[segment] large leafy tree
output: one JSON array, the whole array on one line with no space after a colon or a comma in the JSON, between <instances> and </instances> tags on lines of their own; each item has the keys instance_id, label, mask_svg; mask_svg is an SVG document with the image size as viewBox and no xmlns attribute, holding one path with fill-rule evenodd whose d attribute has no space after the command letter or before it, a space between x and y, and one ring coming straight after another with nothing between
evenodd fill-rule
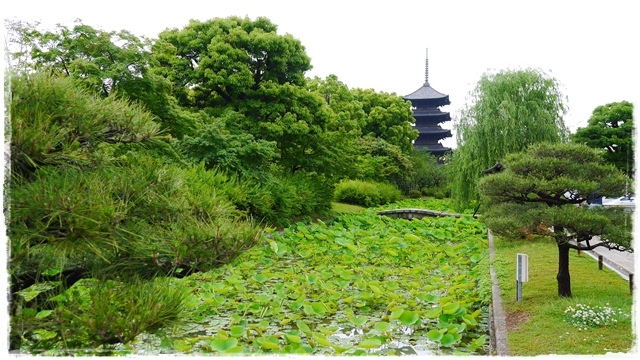
<instances>
[{"instance_id":1,"label":"large leafy tree","mask_svg":"<svg viewBox=\"0 0 640 360\"><path fill-rule=\"evenodd\" d=\"M237 17L228 17L204 21L193 20L183 29L168 29L162 32L153 47L154 55L159 64L158 71L172 81L175 93L182 105L200 109L227 105L250 98L255 98L253 92L258 91L261 85L270 82L277 84L303 85L305 80L304 73L311 69L310 59L299 40L288 34L284 35L277 34L277 26L267 18L259 17L255 20Z\"/></svg>"},{"instance_id":2,"label":"large leafy tree","mask_svg":"<svg viewBox=\"0 0 640 360\"><path fill-rule=\"evenodd\" d=\"M354 127L352 121L340 122L321 93L307 90L305 72L311 68L310 60L300 42L289 34L281 35L277 33L277 26L267 19L260 17L254 20L248 18L230 17L203 21L192 21L183 29L169 29L161 33L153 48L158 67L154 69L172 81L173 90L182 105L196 111L206 111L213 119L229 113L237 113L234 130L248 133L257 141L275 142L277 152L275 159L282 168L291 173L299 171L312 172L337 178L349 170L350 161L355 155L351 138Z\"/></svg>"},{"instance_id":3,"label":"large leafy tree","mask_svg":"<svg viewBox=\"0 0 640 360\"><path fill-rule=\"evenodd\" d=\"M352 171L344 174L348 177L395 183L404 190L408 188L407 183L415 174L409 157L412 149L412 142L417 136L417 132L412 129L410 124L413 120L409 104L403 101L401 97L383 92L376 92L371 89L350 89L333 74L324 79L316 78L309 80L307 88L312 91L322 96L335 116L334 124L346 133L345 141L353 143L348 147L357 151L357 165L349 167Z\"/></svg>"},{"instance_id":4,"label":"large leafy tree","mask_svg":"<svg viewBox=\"0 0 640 360\"><path fill-rule=\"evenodd\" d=\"M372 89L362 89L356 88L351 91L356 101L361 104L363 110L366 115L365 121L362 130L363 135L369 135L383 139L389 143L399 147L407 156L411 151L413 147L413 142L418 136L418 132L411 127L411 123L415 121L412 114L410 103L403 100L399 95L382 92L376 92Z\"/></svg>"},{"instance_id":5,"label":"large leafy tree","mask_svg":"<svg viewBox=\"0 0 640 360\"><path fill-rule=\"evenodd\" d=\"M455 174L452 186L452 196L460 207L465 206L478 199L477 183L482 171L502 160L507 154L523 150L532 144L540 142L560 142L568 140L568 132L563 120L563 116L566 110L565 99L561 92L559 83L552 77L538 70L526 69L524 70L504 70L494 74L484 74L470 94L469 100L455 125L457 142L457 147L452 159L452 165Z\"/></svg>"},{"instance_id":6,"label":"large leafy tree","mask_svg":"<svg viewBox=\"0 0 640 360\"><path fill-rule=\"evenodd\" d=\"M336 175L344 171L344 161L340 159L341 154L347 155L345 151L350 143L347 138L347 133L336 121L334 114L327 106L322 96L316 93L308 92L304 88L290 84L279 85L271 81L261 85L259 89L252 94L256 97L236 103L238 112L244 115L238 122L241 129L253 135L258 139L276 142L279 153L279 163L286 169L292 172L303 170Z\"/></svg>"},{"instance_id":7,"label":"large leafy tree","mask_svg":"<svg viewBox=\"0 0 640 360\"><path fill-rule=\"evenodd\" d=\"M196 120L177 106L177 101L171 94L171 85L169 81L150 70L151 54L151 41L143 37L139 37L125 30L107 32L87 25L78 20L74 26L57 25L55 29L48 31L41 31L36 24L21 22L9 22L10 38L11 45L16 51L12 52L15 68L30 71L47 71L58 76L72 77L84 86L104 98L113 96L142 104L150 112L155 115L155 119L165 130L177 137L193 132Z\"/></svg>"},{"instance_id":8,"label":"large leafy tree","mask_svg":"<svg viewBox=\"0 0 640 360\"><path fill-rule=\"evenodd\" d=\"M581 206L596 190L607 197L621 195L625 187L626 176L614 166L605 162L600 152L584 145L571 143L541 143L532 146L525 151L507 155L504 159L505 170L482 177L479 182L479 188L484 198L483 218L492 232L513 239L524 233L551 236L558 246L558 270L557 279L559 296L572 297L569 269L569 249L590 250L599 247L622 251L631 251L632 223L630 214L619 209L593 209Z\"/></svg>"},{"instance_id":9,"label":"large leafy tree","mask_svg":"<svg viewBox=\"0 0 640 360\"><path fill-rule=\"evenodd\" d=\"M357 137L362 136L362 129L365 127L367 115L363 108L363 104L357 100L353 91L349 89L347 85L339 80L337 76L332 74L323 79L316 77L307 80L306 88L310 91L318 94L324 98L327 104L336 116L336 121L342 129L349 132L350 136Z\"/></svg>"},{"instance_id":10,"label":"large leafy tree","mask_svg":"<svg viewBox=\"0 0 640 360\"><path fill-rule=\"evenodd\" d=\"M633 141L633 132L634 128L633 119L633 104L627 101L621 101L599 106L595 108L589 120L587 127L577 129L576 133L571 136L574 142L585 144L590 147L605 150L605 159L627 174L629 177L633 177L634 152Z\"/></svg>"}]
</instances>

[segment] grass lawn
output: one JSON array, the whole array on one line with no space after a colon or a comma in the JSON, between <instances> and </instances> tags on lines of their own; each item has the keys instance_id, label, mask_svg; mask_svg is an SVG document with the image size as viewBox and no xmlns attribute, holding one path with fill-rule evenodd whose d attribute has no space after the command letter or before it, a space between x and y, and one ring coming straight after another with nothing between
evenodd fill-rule
<instances>
[{"instance_id":1,"label":"grass lawn","mask_svg":"<svg viewBox=\"0 0 640 360\"><path fill-rule=\"evenodd\" d=\"M342 203L334 202L332 202L332 211L337 214L358 213L365 209L365 208L360 206Z\"/></svg>"},{"instance_id":2,"label":"grass lawn","mask_svg":"<svg viewBox=\"0 0 640 360\"><path fill-rule=\"evenodd\" d=\"M558 354L588 355L637 352L637 337L634 331L633 297L630 293L628 282L615 272L607 268L598 271L598 262L587 254L579 254L575 251L570 252L570 267L572 298L562 298L557 295L557 285L558 253L556 243L548 239L509 241L494 236L496 257L494 264L499 280L504 309L507 315L508 345L511 356L528 356ZM564 311L570 306L576 308L578 304L610 308L618 313L617 315L605 315L605 319L614 319L618 322L602 326L577 326L568 322ZM515 274L517 253L526 253L529 259L529 282L523 284L522 301L516 302L516 287Z\"/></svg>"}]
</instances>

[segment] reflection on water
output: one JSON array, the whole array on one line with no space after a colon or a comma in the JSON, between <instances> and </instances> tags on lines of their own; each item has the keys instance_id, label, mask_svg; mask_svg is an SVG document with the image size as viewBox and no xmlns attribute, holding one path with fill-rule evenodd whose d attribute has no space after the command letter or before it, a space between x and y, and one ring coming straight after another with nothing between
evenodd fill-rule
<instances>
[{"instance_id":1,"label":"reflection on water","mask_svg":"<svg viewBox=\"0 0 640 360\"><path fill-rule=\"evenodd\" d=\"M377 348L370 349L369 353L373 354L394 355L419 355L423 356L440 355L445 355L453 353L449 350L440 348L439 344L426 340L419 341L421 344L417 345L418 341L414 338L415 346L399 340L387 340L388 342ZM327 336L338 341L336 342L352 343L354 339L359 337L364 336L364 330L357 328L348 328L339 328L333 335ZM410 327L402 327L401 330L404 336L409 336L413 334L414 329Z\"/></svg>"}]
</instances>

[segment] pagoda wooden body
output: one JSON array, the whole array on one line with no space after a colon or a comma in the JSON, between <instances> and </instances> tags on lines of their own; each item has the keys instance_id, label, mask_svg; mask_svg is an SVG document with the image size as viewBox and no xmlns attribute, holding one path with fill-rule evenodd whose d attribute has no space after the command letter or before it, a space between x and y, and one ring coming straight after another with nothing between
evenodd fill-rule
<instances>
[{"instance_id":1,"label":"pagoda wooden body","mask_svg":"<svg viewBox=\"0 0 640 360\"><path fill-rule=\"evenodd\" d=\"M441 111L440 106L450 105L449 96L441 93L431 87L428 81L428 56L425 71L425 82L422 87L410 94L402 98L411 102L415 121L413 128L419 132L419 136L414 142L414 148L419 149L425 148L434 155L439 157L451 151L451 148L443 146L440 141L452 136L451 131L447 129L443 129L440 125L451 120L450 113Z\"/></svg>"}]
</instances>

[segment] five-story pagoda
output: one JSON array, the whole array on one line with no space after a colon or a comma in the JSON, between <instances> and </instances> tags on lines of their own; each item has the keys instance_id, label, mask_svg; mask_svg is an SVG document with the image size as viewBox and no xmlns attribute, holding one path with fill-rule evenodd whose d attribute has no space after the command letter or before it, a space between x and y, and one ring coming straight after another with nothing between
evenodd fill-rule
<instances>
[{"instance_id":1,"label":"five-story pagoda","mask_svg":"<svg viewBox=\"0 0 640 360\"><path fill-rule=\"evenodd\" d=\"M412 127L419 132L419 136L414 142L414 148L419 149L425 148L434 155L439 157L452 150L451 148L442 146L440 140L451 137L452 135L450 130L441 128L440 124L451 120L449 113L441 111L440 106L450 105L449 96L441 93L432 88L428 81L428 49L425 68L425 82L422 87L410 94L402 98L411 102L413 110L413 115L416 124Z\"/></svg>"}]
</instances>

